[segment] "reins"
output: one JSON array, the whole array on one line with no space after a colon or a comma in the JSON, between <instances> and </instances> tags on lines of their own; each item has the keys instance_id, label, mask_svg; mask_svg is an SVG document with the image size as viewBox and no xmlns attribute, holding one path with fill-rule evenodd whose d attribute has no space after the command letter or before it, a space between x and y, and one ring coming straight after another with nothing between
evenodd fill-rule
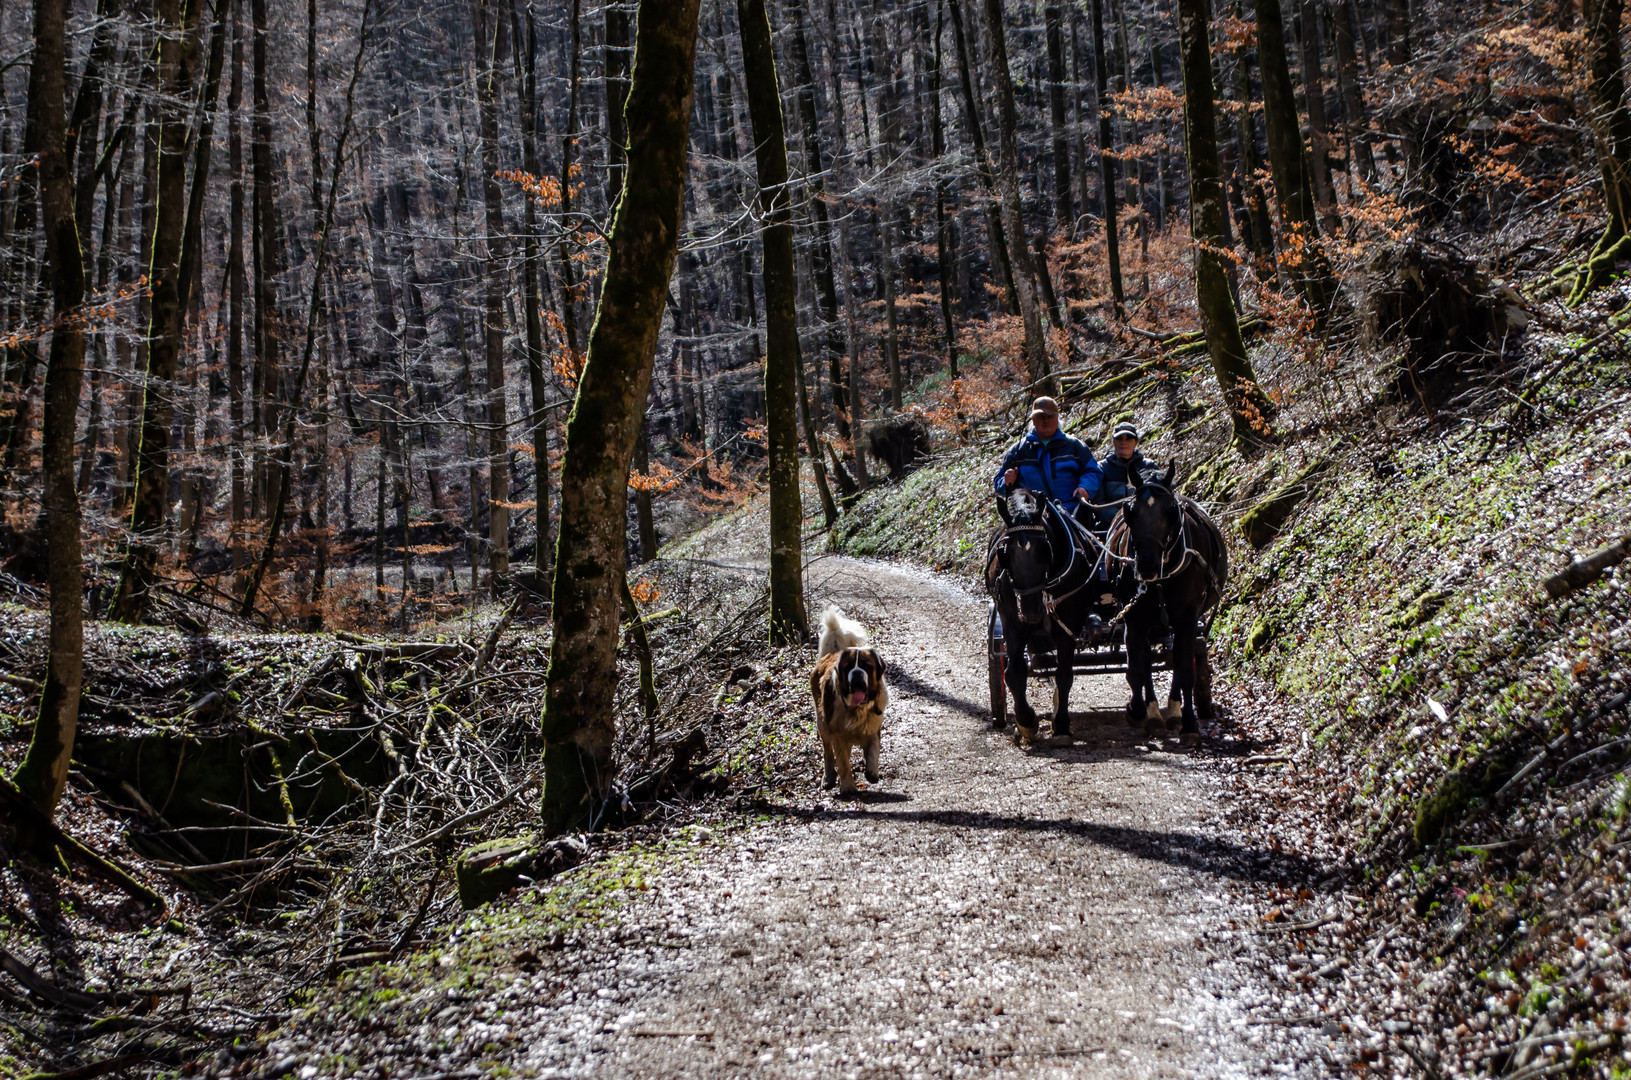
<instances>
[{"instance_id":1,"label":"reins","mask_svg":"<svg viewBox=\"0 0 1631 1080\"><path fill-rule=\"evenodd\" d=\"M1100 560L1096 560L1081 582L1067 592L1056 596L1050 591L1057 588L1068 579L1079 561L1085 563L1071 528L1073 522L1054 507L1051 512L1061 518L1060 526L1069 552L1065 565L1057 575L1047 578L1037 586L1022 588L1013 585L1010 576L1010 587L1016 599L1042 593L1045 612L1052 618L1058 605L1082 590L1092 580ZM1044 520L1051 510L1045 501L1039 501L1038 510L1045 523L1008 525L995 537L991 546L991 556L993 560L1011 535L1022 533L1040 533L1046 538L1050 532ZM1001 567L999 574L1008 575L1007 567ZM1106 550L1100 542L1101 558ZM1052 544L1050 540L1050 565L1052 562ZM1097 538L1084 532L1097 544Z\"/></svg>"}]
</instances>

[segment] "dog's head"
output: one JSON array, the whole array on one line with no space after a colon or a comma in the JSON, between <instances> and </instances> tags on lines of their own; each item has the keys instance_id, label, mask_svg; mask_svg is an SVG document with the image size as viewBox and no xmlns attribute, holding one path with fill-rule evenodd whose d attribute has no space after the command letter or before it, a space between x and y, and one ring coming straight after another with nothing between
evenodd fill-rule
<instances>
[{"instance_id":1,"label":"dog's head","mask_svg":"<svg viewBox=\"0 0 1631 1080\"><path fill-rule=\"evenodd\" d=\"M877 650L872 648L849 647L842 650L834 669L834 676L841 696L851 708L860 708L870 701L876 700L884 678L885 666Z\"/></svg>"}]
</instances>

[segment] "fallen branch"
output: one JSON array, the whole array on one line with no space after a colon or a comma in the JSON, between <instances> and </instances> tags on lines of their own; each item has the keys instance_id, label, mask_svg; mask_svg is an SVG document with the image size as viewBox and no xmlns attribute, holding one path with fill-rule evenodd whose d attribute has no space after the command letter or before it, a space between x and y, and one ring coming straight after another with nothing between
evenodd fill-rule
<instances>
[{"instance_id":1,"label":"fallen branch","mask_svg":"<svg viewBox=\"0 0 1631 1080\"><path fill-rule=\"evenodd\" d=\"M483 819L513 802L518 796L542 780L541 774L535 773L492 804L456 817L430 833L415 840L384 852L383 857L391 857L436 841L463 826Z\"/></svg>"},{"instance_id":2,"label":"fallen branch","mask_svg":"<svg viewBox=\"0 0 1631 1080\"><path fill-rule=\"evenodd\" d=\"M1552 599L1558 599L1592 584L1611 568L1631 555L1631 533L1625 533L1615 542L1587 556L1574 560L1560 572L1545 579L1542 585L1545 591Z\"/></svg>"},{"instance_id":3,"label":"fallen branch","mask_svg":"<svg viewBox=\"0 0 1631 1080\"><path fill-rule=\"evenodd\" d=\"M455 655L467 647L461 642L402 641L396 642L372 640L345 632L336 632L334 636L353 650L381 657L401 658L414 657L423 659L440 658L445 655Z\"/></svg>"}]
</instances>

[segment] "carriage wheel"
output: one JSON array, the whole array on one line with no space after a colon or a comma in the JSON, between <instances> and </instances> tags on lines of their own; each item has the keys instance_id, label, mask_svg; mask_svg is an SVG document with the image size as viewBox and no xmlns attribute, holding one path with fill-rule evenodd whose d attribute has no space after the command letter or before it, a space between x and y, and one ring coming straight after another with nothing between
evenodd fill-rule
<instances>
[{"instance_id":1,"label":"carriage wheel","mask_svg":"<svg viewBox=\"0 0 1631 1080\"><path fill-rule=\"evenodd\" d=\"M988 663L991 706L991 721L994 729L1001 730L1007 725L1007 695L1004 681L1005 657L993 653L989 655Z\"/></svg>"}]
</instances>

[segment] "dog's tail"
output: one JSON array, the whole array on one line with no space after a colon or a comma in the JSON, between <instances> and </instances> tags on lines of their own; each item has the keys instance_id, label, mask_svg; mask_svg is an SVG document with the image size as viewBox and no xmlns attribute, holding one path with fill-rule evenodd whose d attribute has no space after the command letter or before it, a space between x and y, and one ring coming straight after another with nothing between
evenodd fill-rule
<instances>
[{"instance_id":1,"label":"dog's tail","mask_svg":"<svg viewBox=\"0 0 1631 1080\"><path fill-rule=\"evenodd\" d=\"M820 625L818 655L823 656L838 652L848 647L863 647L869 644L869 637L864 627L846 617L836 605L829 605L822 613L819 620Z\"/></svg>"}]
</instances>

